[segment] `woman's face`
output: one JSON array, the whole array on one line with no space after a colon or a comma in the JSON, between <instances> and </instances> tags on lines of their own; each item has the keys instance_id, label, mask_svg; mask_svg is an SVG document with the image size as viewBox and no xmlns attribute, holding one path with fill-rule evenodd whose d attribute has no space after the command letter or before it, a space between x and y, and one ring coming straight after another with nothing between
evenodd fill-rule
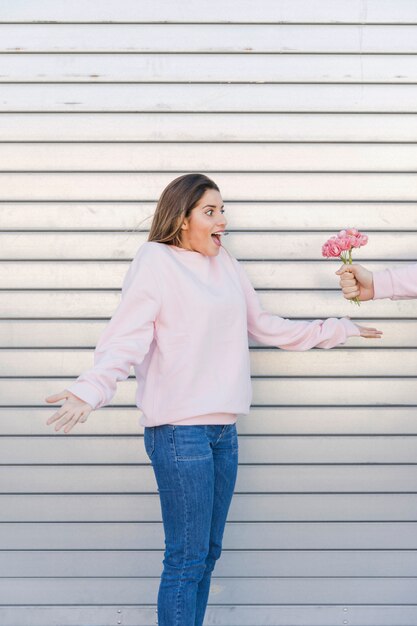
<instances>
[{"instance_id":1,"label":"woman's face","mask_svg":"<svg viewBox=\"0 0 417 626\"><path fill-rule=\"evenodd\" d=\"M207 189L196 206L192 210L189 218L185 218L182 228L181 235L181 247L196 251L208 256L218 256L221 245L221 234L217 238L211 236L216 232L225 230L227 221L224 215L223 203L221 195L217 190L211 189ZM216 238L220 243L216 243Z\"/></svg>"}]
</instances>

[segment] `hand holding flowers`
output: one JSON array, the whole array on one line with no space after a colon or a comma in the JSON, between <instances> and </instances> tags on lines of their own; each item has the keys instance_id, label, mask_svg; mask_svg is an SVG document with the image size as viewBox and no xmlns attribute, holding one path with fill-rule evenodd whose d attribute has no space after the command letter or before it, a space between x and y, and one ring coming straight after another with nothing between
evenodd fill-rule
<instances>
[{"instance_id":1,"label":"hand holding flowers","mask_svg":"<svg viewBox=\"0 0 417 626\"><path fill-rule=\"evenodd\" d=\"M327 258L338 258L345 264L352 264L352 248L359 248L367 244L368 240L368 236L362 233L355 228L348 228L342 230L336 235L329 238L322 246L322 255ZM352 300L358 305L360 305L359 299L356 297Z\"/></svg>"},{"instance_id":2,"label":"hand holding flowers","mask_svg":"<svg viewBox=\"0 0 417 626\"><path fill-rule=\"evenodd\" d=\"M354 264L350 265L342 265L336 273L340 278L339 284L342 289L343 295L345 299L353 299L356 297L361 301L373 300L375 294L373 280L373 273L360 264Z\"/></svg>"}]
</instances>

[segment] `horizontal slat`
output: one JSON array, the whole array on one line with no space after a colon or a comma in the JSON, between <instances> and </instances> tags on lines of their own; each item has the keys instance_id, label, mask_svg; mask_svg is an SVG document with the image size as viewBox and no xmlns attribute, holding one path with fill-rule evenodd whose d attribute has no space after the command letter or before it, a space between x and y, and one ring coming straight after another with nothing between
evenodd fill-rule
<instances>
[{"instance_id":1,"label":"horizontal slat","mask_svg":"<svg viewBox=\"0 0 417 626\"><path fill-rule=\"evenodd\" d=\"M417 387L415 379L382 378L360 379L340 379L336 381L331 379L315 379L313 384L310 378L300 378L296 380L288 379L282 379L278 380L263 378L253 380L253 404L258 405L342 405L351 406L360 405L364 406L382 404L413 405L417 404ZM308 392L300 399L300 394L303 383L308 386Z\"/></svg>"},{"instance_id":2,"label":"horizontal slat","mask_svg":"<svg viewBox=\"0 0 417 626\"><path fill-rule=\"evenodd\" d=\"M347 615L352 622L364 626L396 626L400 623L404 626L414 626L417 620L417 607L413 605L351 605L347 608L343 603L339 606L325 605L269 605L213 606L210 601L205 616L206 626L236 626L237 622L241 626L267 625L284 626L334 626L343 622ZM142 607L137 605L123 606L118 605L112 606L93 606L83 605L75 607L67 606L47 606L29 605L24 607L14 606L0 606L0 619L5 624L13 623L14 626L50 626L56 626L57 620L61 626L74 626L74 624L87 624L91 626L103 626L103 624L118 623L114 621L123 617L123 623L128 626L148 626L155 623L155 607L147 605Z\"/></svg>"},{"instance_id":3,"label":"horizontal slat","mask_svg":"<svg viewBox=\"0 0 417 626\"><path fill-rule=\"evenodd\" d=\"M350 83L354 82L413 83L417 81L417 63L414 55L388 54L375 55L359 54L330 54L316 55L282 53L277 54L200 54L196 53L182 54L113 54L56 54L0 54L1 71L0 82L85 82L89 83L124 82L243 82L287 82ZM39 33L35 33L38 38L26 40L23 44L25 51L30 46L38 48L40 44ZM62 42L56 41L55 48L62 49ZM20 43L22 35L16 31L16 38ZM277 27L278 38L282 27ZM387 28L387 39L392 30ZM123 33L119 41L123 46ZM404 43L397 42L400 49ZM5 30L0 27L0 35ZM47 32L48 41L51 33ZM1 47L4 51L4 42Z\"/></svg>"},{"instance_id":4,"label":"horizontal slat","mask_svg":"<svg viewBox=\"0 0 417 626\"><path fill-rule=\"evenodd\" d=\"M129 269L130 261L89 261L55 261L52 265L50 261L32 261L3 261L0 266L0 282L2 289L63 289L121 289L124 277ZM333 264L331 270L327 258L320 261L299 262L291 261L267 262L259 261L242 261L241 264L256 289L339 289L339 276L335 276ZM386 261L366 263L367 269L373 272L385 269L387 265ZM408 260L394 264L399 267L409 264ZM386 234L387 239L392 235Z\"/></svg>"},{"instance_id":5,"label":"horizontal slat","mask_svg":"<svg viewBox=\"0 0 417 626\"><path fill-rule=\"evenodd\" d=\"M246 604L265 603L269 604L282 603L338 603L349 604L382 602L393 604L414 602L417 592L417 579L408 577L400 578L385 577L377 578L350 578L346 577L336 578L242 578L238 580L231 578L219 578L213 575L209 599L211 604ZM4 578L0 590L0 602L10 604L50 603L61 604L120 604L147 603L157 597L160 578L89 578L79 579L50 577L48 578Z\"/></svg>"},{"instance_id":6,"label":"horizontal slat","mask_svg":"<svg viewBox=\"0 0 417 626\"><path fill-rule=\"evenodd\" d=\"M381 317L415 317L415 300L388 301L384 300L364 302L358 307L341 298L338 291L323 295L319 292L316 294L318 297L316 306L310 299L308 317L311 319L319 317L349 316L353 319L363 316L369 319L377 319ZM280 293L285 300L285 311L278 295L271 292L259 291L259 299L264 309L272 313L288 317L300 317L302 310L305 317L307 313L304 307L306 292L295 293L282 291Z\"/></svg>"},{"instance_id":7,"label":"horizontal slat","mask_svg":"<svg viewBox=\"0 0 417 626\"><path fill-rule=\"evenodd\" d=\"M299 262L283 261L268 263L260 261L242 261L241 264L255 289L340 289L339 283L340 277L330 270L327 258L320 261ZM24 270L28 274L28 263L23 262L17 266L11 262L10 264L4 263L5 267L12 273L16 282L14 286L18 289L18 269ZM384 270L387 266L387 261L366 263L367 269L373 272ZM408 261L394 263L396 267L410 265ZM29 283L25 282L24 287L35 288L34 279ZM97 268L92 268L95 276L100 276L99 263ZM31 262L31 266L41 271L37 273L42 275L42 267L36 268L36 263ZM122 284L123 274L114 285L118 286ZM386 242L393 235L385 234ZM65 280L66 276L61 274L61 281ZM7 283L2 281L3 286L7 288ZM77 274L78 267L71 275ZM83 262L84 272L87 264ZM71 270L71 264L67 263L64 267L69 265ZM52 269L49 264L49 274ZM373 239L374 233L369 236ZM79 269L78 274L82 274ZM65 281L66 286L69 281ZM93 285L97 287L97 282Z\"/></svg>"},{"instance_id":8,"label":"horizontal slat","mask_svg":"<svg viewBox=\"0 0 417 626\"><path fill-rule=\"evenodd\" d=\"M2 99L0 103L0 112L68 112L72 111L89 112L145 112L149 111L168 112L298 112L389 112L416 113L417 85L339 84L335 85L295 84L210 85L198 84L148 84L129 84L109 85L103 84L46 84L42 85L6 84L2 86Z\"/></svg>"},{"instance_id":9,"label":"horizontal slat","mask_svg":"<svg viewBox=\"0 0 417 626\"><path fill-rule=\"evenodd\" d=\"M298 378L252 378L253 397L252 404L259 406L355 406L396 405L402 406L417 405L417 387L415 378L367 378L360 379L343 377L339 379L327 378L312 379L308 377ZM75 379L6 379L0 380L0 395L3 406L35 406L44 405L44 398L65 389ZM113 406L133 406L137 384L134 378L119 384L118 389L112 401ZM308 389L308 394L299 395L303 389ZM211 410L223 410L220 406ZM79 424L77 430L82 429L83 424Z\"/></svg>"},{"instance_id":10,"label":"horizontal slat","mask_svg":"<svg viewBox=\"0 0 417 626\"><path fill-rule=\"evenodd\" d=\"M148 239L148 234L136 231L110 233L70 232L55 233L51 232L40 233L36 232L13 232L0 234L0 254L2 259L7 261L16 260L125 260L131 261L139 249ZM322 246L332 233L326 232L276 232L272 231L256 232L233 232L232 219L226 225L231 232L226 238L225 247L239 260L274 260L295 261L310 260L327 262L328 274L335 278L337 287L338 278L334 273L341 265L340 260L323 259L321 252ZM367 231L370 238L366 246L354 251L352 256L355 262L365 262L365 260L382 260L388 266L394 265L392 261L414 261L417 257L417 238L415 232L384 233ZM371 304L374 309L379 303L375 301ZM363 230L360 224L356 224ZM366 302L360 306L366 306Z\"/></svg>"},{"instance_id":11,"label":"horizontal slat","mask_svg":"<svg viewBox=\"0 0 417 626\"><path fill-rule=\"evenodd\" d=\"M414 626L417 612L414 606L392 606L388 605L378 606L353 605L348 608L344 606L318 605L299 606L269 605L213 606L209 604L205 615L206 625L235 626L237 622L242 626L252 626L256 624L281 626L334 626L346 617L346 611L349 610L349 616L362 626L373 626L377 623L386 626L397 626L400 622L405 626ZM55 626L54 615L62 626L70 626L87 623L91 626L102 626L122 615L124 624L131 626L148 626L155 623L155 608L131 606L120 608L116 606L89 607L84 605L79 607L55 606L0 607L0 617L6 621L13 615L13 626L26 626L29 618L31 626Z\"/></svg>"},{"instance_id":12,"label":"horizontal slat","mask_svg":"<svg viewBox=\"0 0 417 626\"><path fill-rule=\"evenodd\" d=\"M380 464L397 463L417 463L416 436L403 436L300 436L263 437L259 436L244 436L239 438L239 462L247 464L260 463L264 464L355 463L376 463ZM1 437L0 442L0 454L1 464L100 464L128 464L150 463L141 441L140 446L137 437L73 437L66 434L61 430L57 434L53 424L49 428L50 437L37 438L29 437ZM82 423L73 429L70 434L82 434ZM13 388L13 380L9 386ZM320 482L316 488L320 490Z\"/></svg>"},{"instance_id":13,"label":"horizontal slat","mask_svg":"<svg viewBox=\"0 0 417 626\"><path fill-rule=\"evenodd\" d=\"M408 521L417 521L417 495L413 494L339 494L302 495L296 494L277 495L267 494L257 494L253 495L237 494L233 497L228 518L231 521L261 521L265 522L280 521L305 522L320 521ZM158 495L94 495L26 495L0 495L0 513L1 521L9 522L60 521L88 522L105 521L142 522L161 521L160 501Z\"/></svg>"},{"instance_id":14,"label":"horizontal slat","mask_svg":"<svg viewBox=\"0 0 417 626\"><path fill-rule=\"evenodd\" d=\"M417 522L411 522L306 522L251 522L243 523L228 521L225 528L223 544L225 550L259 549L264 550L332 550L336 549L357 550L369 549L382 550L415 550L417 546ZM124 550L153 549L160 550L164 540L163 526L161 521L151 522L132 522L124 523L95 521L94 524L73 522L1 523L0 548L24 550L35 549L62 550L100 550L111 549Z\"/></svg>"},{"instance_id":15,"label":"horizontal slat","mask_svg":"<svg viewBox=\"0 0 417 626\"><path fill-rule=\"evenodd\" d=\"M238 577L237 586L248 571L252 577L327 577L331 576L362 577L394 577L399 576L412 577L417 575L417 551L311 551L231 551L223 550L221 557L216 565L215 577ZM42 552L33 551L27 552L22 550L18 552L0 552L0 574L2 578L17 577L159 577L162 571L163 552L131 550L127 553L119 551L103 552L90 551L74 552L58 551Z\"/></svg>"},{"instance_id":16,"label":"horizontal slat","mask_svg":"<svg viewBox=\"0 0 417 626\"><path fill-rule=\"evenodd\" d=\"M149 235L145 233L132 230L124 233L58 233L16 232L0 234L0 248L3 260L22 259L104 259L131 260L136 253L137 249L147 241ZM329 235L323 234L303 233L303 247L299 238L293 234L266 232L257 234L243 233L230 233L226 247L234 254L240 253L239 259L245 249L245 258L256 258L255 254L262 254L263 259L267 259L274 250L275 256L270 258L280 258L284 260L288 257L289 253L298 247L304 249L306 241L310 243L308 253L305 258L313 258L321 253L321 246ZM392 236L392 243L397 242L397 249L408 249L413 239L406 232ZM379 249L381 253L385 243L386 236L375 233L372 238L375 249L375 241L380 241ZM369 250L369 243L368 247L357 251ZM232 225L228 224L230 230Z\"/></svg>"},{"instance_id":17,"label":"horizontal slat","mask_svg":"<svg viewBox=\"0 0 417 626\"><path fill-rule=\"evenodd\" d=\"M290 407L252 407L248 415L239 415L237 422L238 433L242 435L314 435L341 434L379 435L384 434L400 435L417 434L416 407L385 407L381 406L361 408L355 407ZM51 435L50 427L44 424L60 404L55 404L39 408L0 408L1 434L6 435ZM101 409L99 419L89 419L83 426L82 435L136 435L143 434L143 427L138 423L142 412L137 408L128 407L114 408L108 406Z\"/></svg>"},{"instance_id":18,"label":"horizontal slat","mask_svg":"<svg viewBox=\"0 0 417 626\"><path fill-rule=\"evenodd\" d=\"M110 113L103 115L92 113L56 113L52 114L34 113L1 113L0 118L0 132L4 141L162 141L234 141L372 141L376 142L391 141L417 141L417 115L341 113L333 114L309 113L232 113L162 113Z\"/></svg>"},{"instance_id":19,"label":"horizontal slat","mask_svg":"<svg viewBox=\"0 0 417 626\"><path fill-rule=\"evenodd\" d=\"M379 201L384 202L415 201L417 194L417 173L302 173L298 172L282 173L254 173L248 174L230 173L209 172L210 176L220 188L225 202L231 200L280 201ZM50 201L125 201L152 200L160 195L163 189L181 173L172 171L168 173L44 173L0 173L1 196L0 201Z\"/></svg>"},{"instance_id":20,"label":"horizontal slat","mask_svg":"<svg viewBox=\"0 0 417 626\"><path fill-rule=\"evenodd\" d=\"M380 407L357 408L309 407L304 408L288 407L283 408L253 407L248 415L240 415L237 424L239 433L243 435L320 434L416 434L415 408L399 407L392 408ZM107 406L101 410L100 420L89 419L83 426L83 435L130 435L143 434L143 427L137 422L141 413L139 409L127 408L115 409ZM44 425L53 410L52 406L36 409L22 409L16 408L0 409L1 430L3 435L39 435L51 434L50 428Z\"/></svg>"},{"instance_id":21,"label":"horizontal slat","mask_svg":"<svg viewBox=\"0 0 417 626\"><path fill-rule=\"evenodd\" d=\"M257 376L308 376L312 374L323 376L415 376L417 372L417 351L411 349L405 350L387 350L379 349L375 352L368 349L347 349L343 350L317 350L299 353L277 350L264 349L251 351L250 358L252 375ZM6 354L6 360L9 360L9 373L12 362ZM51 375L54 370L52 366L47 375ZM413 330L417 335L417 322ZM84 369L91 367L91 360ZM370 348L373 344L364 342ZM57 368L55 363L55 370L58 374ZM28 359L31 360L31 352ZM44 366L44 359L41 364Z\"/></svg>"},{"instance_id":22,"label":"horizontal slat","mask_svg":"<svg viewBox=\"0 0 417 626\"><path fill-rule=\"evenodd\" d=\"M297 25L283 24L259 24L262 14L259 6L257 18L251 24L126 24L122 25L96 24L0 25L0 52L128 52L150 53L209 52L213 53L238 52L243 54L264 53L355 53L359 54L376 53L415 53L417 49L417 25L399 25L336 24ZM165 21L166 5L162 14ZM235 21L240 21L235 13ZM0 19L4 20L4 11Z\"/></svg>"},{"instance_id":23,"label":"horizontal slat","mask_svg":"<svg viewBox=\"0 0 417 626\"><path fill-rule=\"evenodd\" d=\"M263 493L358 492L393 492L397 493L417 491L417 467L413 465L396 466L388 465L369 466L365 465L346 466L334 465L300 466L289 470L287 466L253 465L244 465L240 464L235 493ZM67 467L51 466L25 466L21 467L13 466L0 468L0 480L2 493L109 493L155 493L156 489L155 477L151 466L125 467L102 466L98 467L74 466ZM45 463L50 459L46 450ZM244 437L240 436L241 444ZM351 440L346 445L352 445ZM257 460L263 462L262 457Z\"/></svg>"},{"instance_id":24,"label":"horizontal slat","mask_svg":"<svg viewBox=\"0 0 417 626\"><path fill-rule=\"evenodd\" d=\"M281 291L277 293L259 290L258 294L261 305L268 312L287 318L305 318L312 319L332 317L350 317L354 320L363 318L373 320L389 317L416 319L417 315L417 303L415 299L391 301L383 299L375 301L364 302L358 307L343 297L338 290L326 292L314 291ZM3 318L72 318L110 319L120 302L120 293L90 291L72 292L46 292L0 291L0 311ZM357 346L366 340L355 338ZM377 340L366 339L367 343ZM384 330L382 321L379 325Z\"/></svg>"},{"instance_id":25,"label":"horizontal slat","mask_svg":"<svg viewBox=\"0 0 417 626\"><path fill-rule=\"evenodd\" d=\"M350 224L360 224L362 230L401 231L417 230L417 214L414 203L362 202L349 203L328 202L324 203L314 202L250 202L229 200L225 208L230 230L249 231L295 231L299 230L318 231L330 230L334 232L339 230L348 218ZM1 202L0 207L0 218L3 231L11 230L56 231L72 231L75 223L79 231L89 230L106 231L127 231L146 232L147 239L155 208L155 204L149 202L140 201L132 203L113 203L87 202L66 204L49 202L43 203L13 203Z\"/></svg>"},{"instance_id":26,"label":"horizontal slat","mask_svg":"<svg viewBox=\"0 0 417 626\"><path fill-rule=\"evenodd\" d=\"M323 377L356 376L415 376L417 372L417 349L385 350L378 346L377 352L368 349L373 347L372 342L361 342L368 347L351 349L347 347L342 350L311 350L302 352L263 348L259 349L254 348L250 352L251 371L253 376L279 376L283 377L319 375ZM41 349L0 349L0 376L24 377L28 376L65 377L78 376L80 372L85 371L93 366L93 350L64 350L39 348ZM417 321L413 330L416 335Z\"/></svg>"},{"instance_id":27,"label":"horizontal slat","mask_svg":"<svg viewBox=\"0 0 417 626\"><path fill-rule=\"evenodd\" d=\"M218 143L205 145L197 149L195 143L121 143L115 144L102 142L97 144L87 143L48 143L40 144L24 143L0 145L0 168L3 172L12 171L82 171L135 172L180 170L209 171L215 163L217 170L234 172L286 172L290 171L299 172L412 172L416 170L417 156L417 144L351 144L231 143Z\"/></svg>"},{"instance_id":28,"label":"horizontal slat","mask_svg":"<svg viewBox=\"0 0 417 626\"><path fill-rule=\"evenodd\" d=\"M365 11L361 0L340 0L336 3L331 0L300 0L289 3L284 0L261 0L255 6L250 2L242 2L237 13L235 2L228 0L216 0L206 5L197 5L189 1L177 0L167 3L163 0L142 0L139 6L135 0L126 0L121 4L115 0L104 0L99 6L87 4L79 0L74 0L69 4L56 3L52 0L40 0L35 7L22 1L5 6L2 15L2 21L17 22L35 21L70 22L131 22L162 21L179 22L223 22L238 21L239 23L259 21L260 15L263 22L353 22L404 23L417 21L417 7L407 0L397 0L394 6L387 0L367 0Z\"/></svg>"}]
</instances>

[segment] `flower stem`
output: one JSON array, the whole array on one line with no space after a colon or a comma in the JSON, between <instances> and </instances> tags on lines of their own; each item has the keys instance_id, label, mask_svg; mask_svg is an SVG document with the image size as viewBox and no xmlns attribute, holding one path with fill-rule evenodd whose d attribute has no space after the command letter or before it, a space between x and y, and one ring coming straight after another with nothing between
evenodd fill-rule
<instances>
[{"instance_id":1,"label":"flower stem","mask_svg":"<svg viewBox=\"0 0 417 626\"><path fill-rule=\"evenodd\" d=\"M348 264L352 264L353 263L352 258L352 250L350 247L349 251ZM353 301L359 306L360 306L360 302L358 298L359 297L355 297L355 298L350 300L351 302Z\"/></svg>"}]
</instances>

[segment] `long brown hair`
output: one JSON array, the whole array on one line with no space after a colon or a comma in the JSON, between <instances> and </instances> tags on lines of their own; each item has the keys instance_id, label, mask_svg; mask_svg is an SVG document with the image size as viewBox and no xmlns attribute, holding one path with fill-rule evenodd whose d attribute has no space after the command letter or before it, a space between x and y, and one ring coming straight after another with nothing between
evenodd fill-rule
<instances>
[{"instance_id":1,"label":"long brown hair","mask_svg":"<svg viewBox=\"0 0 417 626\"><path fill-rule=\"evenodd\" d=\"M213 189L220 191L216 183L205 175L198 173L191 173L177 177L166 186L159 197L148 237L148 241L154 241L174 245L181 247L181 227L185 218L189 217L192 211L207 189Z\"/></svg>"}]
</instances>

